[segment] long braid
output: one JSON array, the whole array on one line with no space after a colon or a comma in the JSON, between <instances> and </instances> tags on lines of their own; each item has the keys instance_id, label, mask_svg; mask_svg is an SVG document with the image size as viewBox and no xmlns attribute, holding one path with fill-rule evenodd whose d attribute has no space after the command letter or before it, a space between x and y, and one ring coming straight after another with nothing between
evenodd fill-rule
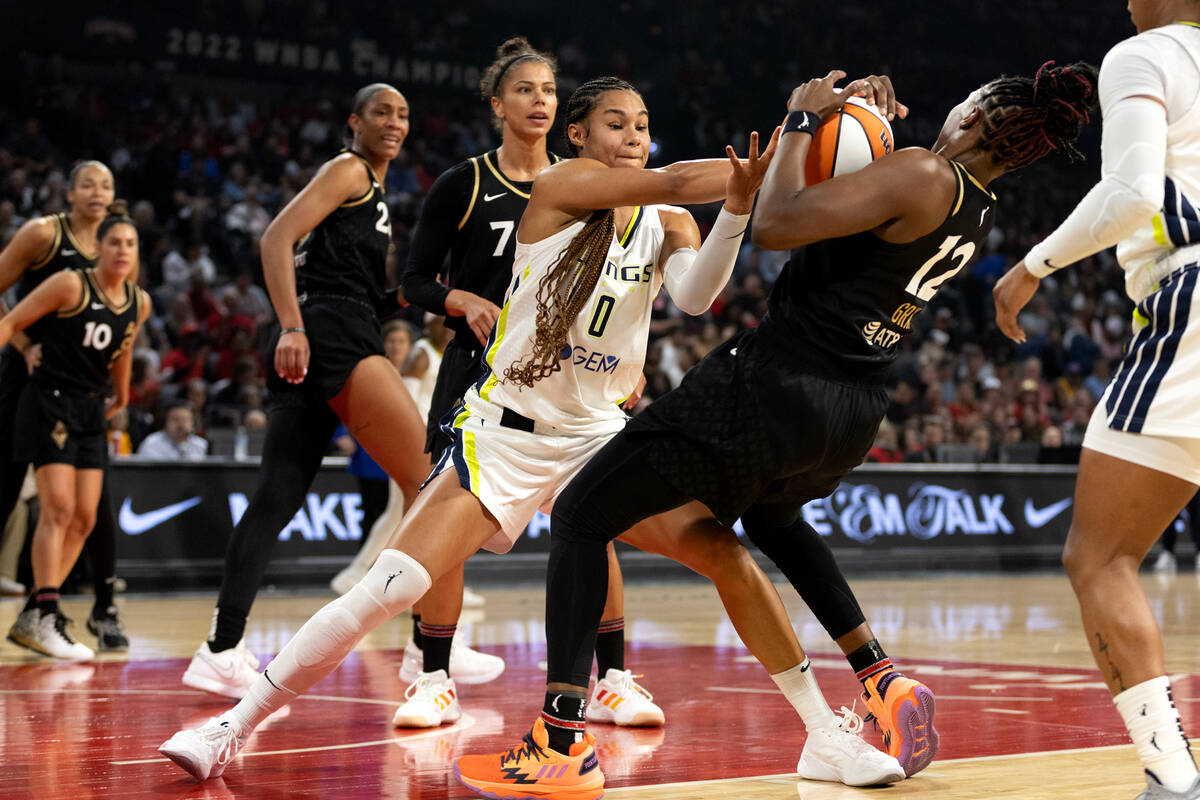
<instances>
[{"instance_id":1,"label":"long braid","mask_svg":"<svg viewBox=\"0 0 1200 800\"><path fill-rule=\"evenodd\" d=\"M524 362L514 361L504 372L504 379L525 387L532 387L535 382L561 369L561 362L571 327L593 291L605 266L615 227L613 210L609 209L593 217L559 254L556 264L539 281L537 294L536 329L532 352ZM595 107L601 94L608 91L637 91L630 83L614 77L603 77L581 84L567 103L565 124L569 125L583 122ZM567 145L575 155L579 156L579 147L568 140Z\"/></svg>"},{"instance_id":2,"label":"long braid","mask_svg":"<svg viewBox=\"0 0 1200 800\"><path fill-rule=\"evenodd\" d=\"M1094 66L1081 62L1057 68L1051 60L1041 67L1034 78L1019 76L1005 76L992 81L981 88L981 105L984 116L980 148L990 152L995 160L1013 170L1029 165L1054 150L1062 151L1071 161L1083 160L1083 156L1074 144L1097 105L1097 71Z\"/></svg>"}]
</instances>

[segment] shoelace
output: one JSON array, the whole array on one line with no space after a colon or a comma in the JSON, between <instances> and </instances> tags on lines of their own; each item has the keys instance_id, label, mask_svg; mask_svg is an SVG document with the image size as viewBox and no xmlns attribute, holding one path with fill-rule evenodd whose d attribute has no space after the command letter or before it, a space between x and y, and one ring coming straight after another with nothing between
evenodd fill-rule
<instances>
[{"instance_id":1,"label":"shoelace","mask_svg":"<svg viewBox=\"0 0 1200 800\"><path fill-rule=\"evenodd\" d=\"M835 727L841 730L856 735L860 734L864 726L864 719L853 710L856 706L856 700L851 708L841 707L840 711L842 716Z\"/></svg>"},{"instance_id":2,"label":"shoelace","mask_svg":"<svg viewBox=\"0 0 1200 800\"><path fill-rule=\"evenodd\" d=\"M73 620L68 619L65 615L58 613L55 615L54 630L66 643L71 645L76 644L75 640L69 635L66 629L68 625L74 625Z\"/></svg>"},{"instance_id":3,"label":"shoelace","mask_svg":"<svg viewBox=\"0 0 1200 800\"><path fill-rule=\"evenodd\" d=\"M435 696L442 690L427 675L421 675L418 679L407 688L405 692L405 699L409 700L418 695L423 699L427 699Z\"/></svg>"},{"instance_id":4,"label":"shoelace","mask_svg":"<svg viewBox=\"0 0 1200 800\"><path fill-rule=\"evenodd\" d=\"M217 764L222 765L226 764L237 754L238 746L236 733L233 728L227 721L213 728L206 730L202 728L198 732L207 744L215 745L219 748L217 754Z\"/></svg>"},{"instance_id":5,"label":"shoelace","mask_svg":"<svg viewBox=\"0 0 1200 800\"><path fill-rule=\"evenodd\" d=\"M532 737L532 733L527 733L523 739L522 744L510 749L507 753L502 755L500 760L501 766L510 761L517 762L523 757L528 756L536 756L539 760L547 755L545 750L536 744Z\"/></svg>"},{"instance_id":6,"label":"shoelace","mask_svg":"<svg viewBox=\"0 0 1200 800\"><path fill-rule=\"evenodd\" d=\"M653 701L653 695L636 682L636 678L644 677L644 675L633 675L631 670L624 670L621 674L620 678L615 685L623 692L627 690L639 693L645 697L648 701Z\"/></svg>"}]
</instances>

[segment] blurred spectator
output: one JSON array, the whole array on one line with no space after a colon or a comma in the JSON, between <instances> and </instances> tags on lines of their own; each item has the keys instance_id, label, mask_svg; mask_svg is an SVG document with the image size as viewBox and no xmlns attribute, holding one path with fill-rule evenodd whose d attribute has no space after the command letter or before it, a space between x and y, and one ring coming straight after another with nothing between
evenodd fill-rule
<instances>
[{"instance_id":1,"label":"blurred spectator","mask_svg":"<svg viewBox=\"0 0 1200 800\"><path fill-rule=\"evenodd\" d=\"M137 451L138 456L151 459L164 460L183 460L187 461L202 460L207 453L208 441L194 434L194 412L192 406L187 401L176 401L169 405L165 413L162 430L152 433L143 440Z\"/></svg>"},{"instance_id":2,"label":"blurred spectator","mask_svg":"<svg viewBox=\"0 0 1200 800\"><path fill-rule=\"evenodd\" d=\"M866 461L873 463L898 463L904 460L904 453L899 446L897 433L895 427L885 419L880 424L874 445L866 456Z\"/></svg>"},{"instance_id":3,"label":"blurred spectator","mask_svg":"<svg viewBox=\"0 0 1200 800\"><path fill-rule=\"evenodd\" d=\"M132 441L128 432L129 416L127 408L122 408L108 420L108 451L110 457L125 457L133 454Z\"/></svg>"}]
</instances>

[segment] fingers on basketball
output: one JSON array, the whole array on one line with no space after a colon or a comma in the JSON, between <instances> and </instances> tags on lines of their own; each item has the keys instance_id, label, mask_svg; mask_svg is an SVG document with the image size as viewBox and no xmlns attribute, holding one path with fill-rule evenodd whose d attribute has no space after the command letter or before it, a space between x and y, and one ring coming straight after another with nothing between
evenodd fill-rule
<instances>
[{"instance_id":1,"label":"fingers on basketball","mask_svg":"<svg viewBox=\"0 0 1200 800\"><path fill-rule=\"evenodd\" d=\"M863 168L872 161L891 152L893 148L893 133L890 125L882 113L860 98L850 97L845 104L817 129L806 159L805 177L806 185L811 186L837 176L848 174Z\"/></svg>"}]
</instances>

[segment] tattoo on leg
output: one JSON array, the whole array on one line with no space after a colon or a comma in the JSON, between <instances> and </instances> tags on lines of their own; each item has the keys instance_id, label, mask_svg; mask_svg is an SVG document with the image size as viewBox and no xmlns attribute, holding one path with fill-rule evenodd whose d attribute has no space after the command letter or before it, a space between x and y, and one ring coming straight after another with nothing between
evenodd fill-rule
<instances>
[{"instance_id":1,"label":"tattoo on leg","mask_svg":"<svg viewBox=\"0 0 1200 800\"><path fill-rule=\"evenodd\" d=\"M1111 657L1108 653L1109 647L1108 643L1104 640L1101 634L1097 631L1096 635L1097 641L1097 652L1102 655L1108 663L1109 672L1111 681L1117 685L1122 692L1127 689L1123 680L1121 672L1113 662Z\"/></svg>"}]
</instances>

